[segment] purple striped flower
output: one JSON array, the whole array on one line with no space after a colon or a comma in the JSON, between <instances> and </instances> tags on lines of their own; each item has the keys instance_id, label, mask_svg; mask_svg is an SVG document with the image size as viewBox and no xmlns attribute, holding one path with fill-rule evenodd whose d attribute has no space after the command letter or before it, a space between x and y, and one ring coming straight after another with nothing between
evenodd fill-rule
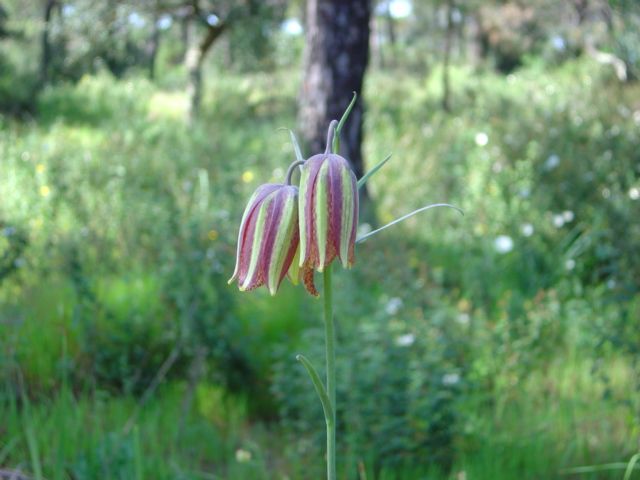
<instances>
[{"instance_id":1,"label":"purple striped flower","mask_svg":"<svg viewBox=\"0 0 640 480\"><path fill-rule=\"evenodd\" d=\"M291 270L290 275L295 283L298 269L297 262L292 266L299 244L298 208L297 204L298 187L281 184L266 184L259 187L249 201L242 218L238 239L237 254L235 271L229 282L238 281L240 291L248 291L266 284L271 295L275 294L285 275Z\"/></svg>"},{"instance_id":2,"label":"purple striped flower","mask_svg":"<svg viewBox=\"0 0 640 480\"><path fill-rule=\"evenodd\" d=\"M323 271L337 256L345 268L351 267L354 262L354 248L358 218L358 195L356 178L347 160L339 155L326 152L311 157L303 164L300 185L299 206L300 224L300 265L305 285L310 293L317 295L313 282L313 270Z\"/></svg>"}]
</instances>

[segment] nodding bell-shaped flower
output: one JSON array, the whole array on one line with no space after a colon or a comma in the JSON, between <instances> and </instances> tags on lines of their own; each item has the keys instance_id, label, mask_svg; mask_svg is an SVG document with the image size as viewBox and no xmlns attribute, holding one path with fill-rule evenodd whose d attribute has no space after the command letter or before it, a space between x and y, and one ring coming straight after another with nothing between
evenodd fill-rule
<instances>
[{"instance_id":1,"label":"nodding bell-shaped flower","mask_svg":"<svg viewBox=\"0 0 640 480\"><path fill-rule=\"evenodd\" d=\"M303 164L300 183L299 207L300 223L300 265L305 286L311 294L318 295L313 283L313 270L323 271L337 256L346 269L354 264L354 249L358 219L358 193L355 175L347 160L340 155L329 153L329 149L332 142L334 123L329 128L326 153L312 156Z\"/></svg>"},{"instance_id":2,"label":"nodding bell-shaped flower","mask_svg":"<svg viewBox=\"0 0 640 480\"><path fill-rule=\"evenodd\" d=\"M275 295L280 284L291 267L293 281L297 280L297 263L292 267L299 243L298 204L298 187L286 184L266 184L259 187L249 201L242 218L238 239L236 263L235 271L229 282L238 281L240 291L248 291L266 284L271 295Z\"/></svg>"}]
</instances>

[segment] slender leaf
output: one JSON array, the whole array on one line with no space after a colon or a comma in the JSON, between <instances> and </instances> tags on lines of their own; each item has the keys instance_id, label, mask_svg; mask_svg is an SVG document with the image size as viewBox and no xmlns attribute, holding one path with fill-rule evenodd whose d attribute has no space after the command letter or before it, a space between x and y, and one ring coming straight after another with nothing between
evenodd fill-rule
<instances>
[{"instance_id":1,"label":"slender leaf","mask_svg":"<svg viewBox=\"0 0 640 480\"><path fill-rule=\"evenodd\" d=\"M357 98L357 94L354 90L353 97L347 108L341 118L335 131L335 134L333 140L333 144L332 149L335 154L339 153L339 140L341 131L348 117L356 102Z\"/></svg>"},{"instance_id":2,"label":"slender leaf","mask_svg":"<svg viewBox=\"0 0 640 480\"><path fill-rule=\"evenodd\" d=\"M5 463L6 458L7 458L18 442L18 437L15 437L7 442L4 447L0 450L0 465Z\"/></svg>"},{"instance_id":3,"label":"slender leaf","mask_svg":"<svg viewBox=\"0 0 640 480\"><path fill-rule=\"evenodd\" d=\"M304 161L304 159L302 155L301 149L294 132L290 129L285 127L280 127L276 130L281 131L288 131L289 133L290 139L294 149L295 156L297 161Z\"/></svg>"},{"instance_id":4,"label":"slender leaf","mask_svg":"<svg viewBox=\"0 0 640 480\"><path fill-rule=\"evenodd\" d=\"M293 131L289 129L290 138L293 145L297 161L304 161L299 144L295 135Z\"/></svg>"},{"instance_id":5,"label":"slender leaf","mask_svg":"<svg viewBox=\"0 0 640 480\"><path fill-rule=\"evenodd\" d=\"M631 478L631 474L634 469L636 464L640 458L640 452L632 456L627 466L623 480L628 480Z\"/></svg>"},{"instance_id":6,"label":"slender leaf","mask_svg":"<svg viewBox=\"0 0 640 480\"><path fill-rule=\"evenodd\" d=\"M296 357L296 359L301 362L307 371L311 379L322 404L326 422L328 423L333 423L333 409L326 390L317 372L308 359L299 353Z\"/></svg>"},{"instance_id":7,"label":"slender leaf","mask_svg":"<svg viewBox=\"0 0 640 480\"><path fill-rule=\"evenodd\" d=\"M411 217L419 213L433 208L440 207L446 207L451 208L455 210L464 215L464 212L459 208L449 204L442 203L436 204L428 205L413 211L391 222L386 225L364 235L357 239L355 243L361 243L376 234L386 229Z\"/></svg>"},{"instance_id":8,"label":"slender leaf","mask_svg":"<svg viewBox=\"0 0 640 480\"><path fill-rule=\"evenodd\" d=\"M594 473L606 471L621 470L627 469L627 472L631 473L635 466L630 461L628 464L624 462L616 462L603 464L582 466L575 467L563 469L559 471L559 474L564 475L574 475L582 473ZM624 480L629 480L625 472ZM632 468L629 468L630 464ZM633 456L631 460L633 461Z\"/></svg>"},{"instance_id":9,"label":"slender leaf","mask_svg":"<svg viewBox=\"0 0 640 480\"><path fill-rule=\"evenodd\" d=\"M383 166L387 163L390 158L391 158L392 154L388 154L385 158L366 173L357 181L357 185L358 189L362 188L371 176L372 176Z\"/></svg>"}]
</instances>

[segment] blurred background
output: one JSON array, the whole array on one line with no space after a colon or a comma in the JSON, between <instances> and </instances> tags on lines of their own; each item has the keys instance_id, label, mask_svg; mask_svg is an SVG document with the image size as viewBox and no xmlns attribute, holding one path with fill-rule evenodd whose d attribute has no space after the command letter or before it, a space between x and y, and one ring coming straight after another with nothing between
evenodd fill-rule
<instances>
[{"instance_id":1,"label":"blurred background","mask_svg":"<svg viewBox=\"0 0 640 480\"><path fill-rule=\"evenodd\" d=\"M286 281L275 298L260 290L244 295L226 284L233 270L237 229L245 202L260 183L281 181L294 155L285 126L298 133L306 156L322 149L328 121L341 114L355 90L362 94L343 138L344 151L360 175L392 152L392 160L370 181L363 198L362 232L428 203L449 202L465 210L464 218L445 208L415 217L357 247L355 269L337 273L339 479L640 479L628 462L640 447L640 3L635 0L267 0L0 0L0 479L318 479L324 476L324 423L320 404L295 354L304 352L318 367L324 363L321 303Z\"/></svg>"}]
</instances>

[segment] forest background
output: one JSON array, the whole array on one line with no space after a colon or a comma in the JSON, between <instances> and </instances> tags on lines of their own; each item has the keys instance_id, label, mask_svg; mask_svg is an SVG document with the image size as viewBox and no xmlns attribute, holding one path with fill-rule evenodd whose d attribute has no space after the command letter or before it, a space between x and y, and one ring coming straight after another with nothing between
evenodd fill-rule
<instances>
[{"instance_id":1,"label":"forest background","mask_svg":"<svg viewBox=\"0 0 640 480\"><path fill-rule=\"evenodd\" d=\"M0 478L62 479L318 479L324 474L322 410L295 354L303 352L319 365L323 362L321 304L285 281L276 298L261 290L246 295L227 285L233 266L238 225L246 200L260 183L281 181L294 155L285 127L298 133L306 157L322 148L329 119L340 116L355 90L361 95L343 140L343 150L359 175L391 153L392 157L363 192L362 233L424 204L448 201L464 210L465 217L435 210L402 223L358 247L355 268L337 274L339 479L640 479L631 459L640 449L640 4L633 0L351 0L117 0L0 0Z\"/></svg>"}]
</instances>

